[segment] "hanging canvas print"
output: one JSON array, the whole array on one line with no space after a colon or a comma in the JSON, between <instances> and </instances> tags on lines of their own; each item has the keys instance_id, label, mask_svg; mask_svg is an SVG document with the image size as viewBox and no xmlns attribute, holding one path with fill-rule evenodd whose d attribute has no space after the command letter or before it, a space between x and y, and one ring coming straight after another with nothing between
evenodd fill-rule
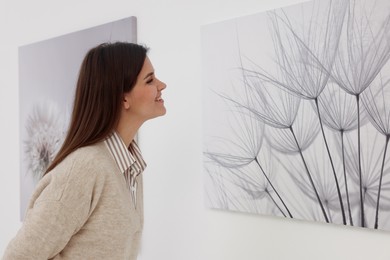
<instances>
[{"instance_id":1,"label":"hanging canvas print","mask_svg":"<svg viewBox=\"0 0 390 260\"><path fill-rule=\"evenodd\" d=\"M130 17L124 19L43 41L19 47L19 76L20 130L20 168L21 202L20 206L21 219L23 219L29 199L37 183L61 146L66 133L71 112L74 92L79 69L83 58L89 49L101 43L119 41L136 42L136 17Z\"/></svg>"},{"instance_id":2,"label":"hanging canvas print","mask_svg":"<svg viewBox=\"0 0 390 260\"><path fill-rule=\"evenodd\" d=\"M202 27L202 61L204 93L203 113L204 123L204 163L206 204L212 208L361 227L390 230L390 154L389 150L390 126L390 2L386 0L319 0L208 25Z\"/></svg>"}]
</instances>

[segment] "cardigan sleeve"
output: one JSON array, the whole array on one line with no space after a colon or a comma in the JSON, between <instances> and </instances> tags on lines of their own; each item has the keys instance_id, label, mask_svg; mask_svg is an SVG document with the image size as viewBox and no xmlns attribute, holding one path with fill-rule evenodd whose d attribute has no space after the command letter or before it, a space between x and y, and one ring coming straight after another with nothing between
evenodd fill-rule
<instances>
[{"instance_id":1,"label":"cardigan sleeve","mask_svg":"<svg viewBox=\"0 0 390 260\"><path fill-rule=\"evenodd\" d=\"M46 201L37 204L31 209L28 212L22 227L18 232L16 236L10 243L5 251L4 260L43 259L47 260L58 254L65 246L76 229L77 221L69 214L71 211L58 201Z\"/></svg>"},{"instance_id":2,"label":"cardigan sleeve","mask_svg":"<svg viewBox=\"0 0 390 260\"><path fill-rule=\"evenodd\" d=\"M9 244L4 255L3 260L16 260L31 259L38 260L42 259L46 260L58 255L67 244L71 238L83 225L87 220L93 210L93 208L100 196L103 184L102 180L99 180L99 175L93 167L86 167L85 164L78 165L74 163L70 166L64 165L59 166L54 171L47 174L39 183L33 195L23 224L16 236Z\"/></svg>"}]
</instances>

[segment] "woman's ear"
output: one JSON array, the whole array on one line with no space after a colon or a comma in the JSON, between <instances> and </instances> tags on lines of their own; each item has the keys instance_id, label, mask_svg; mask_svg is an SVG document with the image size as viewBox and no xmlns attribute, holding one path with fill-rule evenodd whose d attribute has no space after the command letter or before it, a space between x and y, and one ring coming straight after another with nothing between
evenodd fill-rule
<instances>
[{"instance_id":1,"label":"woman's ear","mask_svg":"<svg viewBox=\"0 0 390 260\"><path fill-rule=\"evenodd\" d=\"M130 96L127 94L126 93L123 97L123 105L124 109L128 110L130 107Z\"/></svg>"}]
</instances>

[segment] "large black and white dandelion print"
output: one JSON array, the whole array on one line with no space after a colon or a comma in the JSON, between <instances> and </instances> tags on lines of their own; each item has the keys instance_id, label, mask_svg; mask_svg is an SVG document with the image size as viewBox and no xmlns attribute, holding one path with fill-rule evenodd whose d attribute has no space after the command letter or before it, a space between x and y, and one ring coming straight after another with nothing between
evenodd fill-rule
<instances>
[{"instance_id":1,"label":"large black and white dandelion print","mask_svg":"<svg viewBox=\"0 0 390 260\"><path fill-rule=\"evenodd\" d=\"M377 229L390 230L390 63L390 2L386 0L327 0L314 1L209 25L202 27L202 48L204 96L203 112L204 124L204 165L206 201L208 207L237 211Z\"/></svg>"},{"instance_id":2,"label":"large black and white dandelion print","mask_svg":"<svg viewBox=\"0 0 390 260\"><path fill-rule=\"evenodd\" d=\"M84 57L88 50L102 43L119 41L130 42L136 42L136 17L129 17L120 20L78 31L50 39L22 46L19 49L19 86L20 160L20 218L24 218L27 206L37 184L41 180L44 173L57 154L63 143L71 116L75 89L80 66Z\"/></svg>"}]
</instances>

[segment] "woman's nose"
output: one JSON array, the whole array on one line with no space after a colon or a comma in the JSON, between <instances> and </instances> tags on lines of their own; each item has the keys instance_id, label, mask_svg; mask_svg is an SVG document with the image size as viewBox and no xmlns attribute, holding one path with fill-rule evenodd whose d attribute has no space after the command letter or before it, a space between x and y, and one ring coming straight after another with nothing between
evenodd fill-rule
<instances>
[{"instance_id":1,"label":"woman's nose","mask_svg":"<svg viewBox=\"0 0 390 260\"><path fill-rule=\"evenodd\" d=\"M166 88L167 86L165 83L159 80L159 83L158 88L160 91Z\"/></svg>"}]
</instances>

